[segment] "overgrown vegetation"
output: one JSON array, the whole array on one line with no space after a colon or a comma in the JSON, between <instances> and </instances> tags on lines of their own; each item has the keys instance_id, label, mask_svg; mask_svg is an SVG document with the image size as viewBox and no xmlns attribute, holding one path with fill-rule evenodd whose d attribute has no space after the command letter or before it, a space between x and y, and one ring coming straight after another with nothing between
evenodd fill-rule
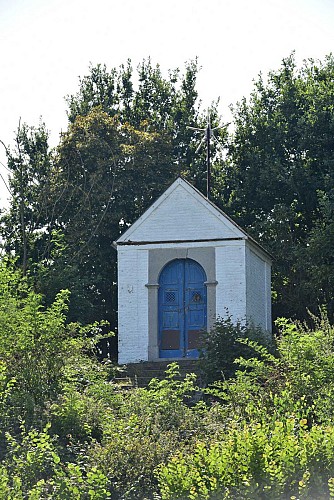
<instances>
[{"instance_id":1,"label":"overgrown vegetation","mask_svg":"<svg viewBox=\"0 0 334 500\"><path fill-rule=\"evenodd\" d=\"M100 325L83 328L66 322L67 293L62 292L49 308L42 307L42 297L34 292L29 280L5 260L0 266L1 343L0 348L0 422L1 435L0 499L91 499L138 500L296 498L304 499L329 498L334 495L334 330L323 313L319 319L313 317L313 328L283 320L279 323L280 335L270 350L251 338L250 330L239 325L233 327L230 320L220 321L213 336L215 346L232 345L227 366L219 348L210 350L210 338L207 355L215 368L215 382L200 391L196 386L196 376L190 375L180 382L176 363L170 365L163 380L152 380L148 387L123 390L112 380L115 369L110 362L99 362L93 354Z\"/></svg>"},{"instance_id":2,"label":"overgrown vegetation","mask_svg":"<svg viewBox=\"0 0 334 500\"><path fill-rule=\"evenodd\" d=\"M248 358L254 356L254 349L245 342L240 341L246 339L255 341L262 345L267 347L269 351L273 351L275 347L272 336L259 328L240 320L235 321L227 312L226 318L219 318L212 329L208 332L204 333L203 343L203 347L200 358L200 366L206 383L211 383L217 380L230 378L235 375L238 368L234 361L238 357Z\"/></svg>"},{"instance_id":3,"label":"overgrown vegetation","mask_svg":"<svg viewBox=\"0 0 334 500\"><path fill-rule=\"evenodd\" d=\"M308 323L277 320L277 338L271 343L260 331L229 319L219 322L206 341L203 359L208 387L198 390L194 375L179 381L177 364L171 364L163 381L153 380L147 389L122 390L114 381L115 367L110 360L96 359L98 342L116 327L116 254L112 254L111 244L156 198L180 173L202 190L205 184L205 165L195 153L198 143L190 127L205 127L205 114L201 112L196 89L197 61L187 64L183 75L176 69L163 78L160 68L145 60L134 78L131 63L109 71L103 66L92 67L89 75L80 80L79 93L68 97L69 124L55 151L49 150L46 126L19 125L13 148L7 148L11 200L9 210L1 215L0 226L3 257L0 267L0 499L118 500L325 499L334 497L334 404L333 187L334 61L331 55L322 62L308 61L298 69L293 56L284 60L280 69L269 74L266 82L259 76L249 100L244 99L234 107L234 132L228 136L225 128L218 132L227 154L214 144L212 172L212 199L272 252L276 259L273 280L274 316L288 316ZM216 101L211 108L212 126L220 124ZM324 303L329 317L322 311L319 318L305 312L318 310Z\"/></svg>"}]
</instances>

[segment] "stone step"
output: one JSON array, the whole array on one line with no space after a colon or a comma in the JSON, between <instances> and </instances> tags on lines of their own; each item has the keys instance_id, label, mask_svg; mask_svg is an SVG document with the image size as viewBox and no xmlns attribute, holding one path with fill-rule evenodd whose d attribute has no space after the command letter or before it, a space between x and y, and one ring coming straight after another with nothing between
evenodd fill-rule
<instances>
[{"instance_id":1,"label":"stone step","mask_svg":"<svg viewBox=\"0 0 334 500\"><path fill-rule=\"evenodd\" d=\"M161 380L166 379L166 371L168 367L173 361L169 360L164 361L134 363L126 365L125 372L135 386L140 387L147 387L150 381L154 378ZM179 367L179 371L180 375L175 376L175 380L184 380L187 374L194 373L197 377L199 385L201 377L198 360L178 360L177 363Z\"/></svg>"},{"instance_id":2,"label":"stone step","mask_svg":"<svg viewBox=\"0 0 334 500\"><path fill-rule=\"evenodd\" d=\"M129 390L134 388L135 387L132 379L128 376L123 376L125 377L116 377L112 379L112 384L116 385L118 390Z\"/></svg>"}]
</instances>

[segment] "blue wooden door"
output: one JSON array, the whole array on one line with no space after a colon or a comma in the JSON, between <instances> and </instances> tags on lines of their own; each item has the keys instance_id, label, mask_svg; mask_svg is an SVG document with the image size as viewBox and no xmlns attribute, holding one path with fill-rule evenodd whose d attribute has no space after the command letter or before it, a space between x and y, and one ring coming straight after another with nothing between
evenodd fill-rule
<instances>
[{"instance_id":1,"label":"blue wooden door","mask_svg":"<svg viewBox=\"0 0 334 500\"><path fill-rule=\"evenodd\" d=\"M159 357L164 358L197 358L199 354L199 347L201 332L206 329L207 306L206 285L205 287L206 276L202 267L196 262L190 259L176 259L167 264L160 275L159 285Z\"/></svg>"}]
</instances>

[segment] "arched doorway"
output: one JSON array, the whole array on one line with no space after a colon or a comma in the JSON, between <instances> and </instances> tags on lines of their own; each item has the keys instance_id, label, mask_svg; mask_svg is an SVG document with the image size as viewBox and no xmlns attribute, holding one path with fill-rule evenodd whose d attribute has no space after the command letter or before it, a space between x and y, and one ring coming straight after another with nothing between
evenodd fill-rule
<instances>
[{"instance_id":1,"label":"arched doorway","mask_svg":"<svg viewBox=\"0 0 334 500\"><path fill-rule=\"evenodd\" d=\"M202 266L192 259L175 259L167 264L163 269L159 279L159 336L158 341L160 358L197 358L199 354L199 347L201 332L207 328L207 310L206 275Z\"/></svg>"}]
</instances>

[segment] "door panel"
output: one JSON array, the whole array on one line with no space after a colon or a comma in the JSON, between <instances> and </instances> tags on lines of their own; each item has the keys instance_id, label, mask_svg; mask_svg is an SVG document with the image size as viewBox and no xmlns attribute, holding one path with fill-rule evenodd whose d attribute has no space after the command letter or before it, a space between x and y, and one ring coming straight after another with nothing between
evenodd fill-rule
<instances>
[{"instance_id":1,"label":"door panel","mask_svg":"<svg viewBox=\"0 0 334 500\"><path fill-rule=\"evenodd\" d=\"M174 311L168 310L170 311L163 311L163 328L170 329L179 329L179 315L178 311Z\"/></svg>"},{"instance_id":2,"label":"door panel","mask_svg":"<svg viewBox=\"0 0 334 500\"><path fill-rule=\"evenodd\" d=\"M204 270L198 263L190 259L178 259L167 264L160 275L159 284L159 353L160 357L173 357L178 358L187 357L196 358L199 354L201 332L206 329L206 287L204 284L206 277Z\"/></svg>"},{"instance_id":3,"label":"door panel","mask_svg":"<svg viewBox=\"0 0 334 500\"><path fill-rule=\"evenodd\" d=\"M186 345L185 356L191 358L197 358L199 354L198 348L200 347L202 332L206 329L207 317L207 300L206 287L204 283L206 280L206 276L202 267L194 261L190 260L186 260L185 263L185 341Z\"/></svg>"},{"instance_id":4,"label":"door panel","mask_svg":"<svg viewBox=\"0 0 334 500\"><path fill-rule=\"evenodd\" d=\"M161 350L166 351L173 351L177 350L177 352L180 348L180 339L179 330L170 330L164 329L162 333L160 346Z\"/></svg>"},{"instance_id":5,"label":"door panel","mask_svg":"<svg viewBox=\"0 0 334 500\"><path fill-rule=\"evenodd\" d=\"M174 261L165 267L161 274L159 282L159 349L160 357L173 357L177 358L182 356L184 346L183 337L183 321L181 312L183 296L182 292L183 282L183 273L182 264L178 261Z\"/></svg>"},{"instance_id":6,"label":"door panel","mask_svg":"<svg viewBox=\"0 0 334 500\"><path fill-rule=\"evenodd\" d=\"M194 350L198 350L201 346L201 344L203 332L202 330L189 330L188 333L188 356L186 357L197 357L193 351Z\"/></svg>"}]
</instances>

